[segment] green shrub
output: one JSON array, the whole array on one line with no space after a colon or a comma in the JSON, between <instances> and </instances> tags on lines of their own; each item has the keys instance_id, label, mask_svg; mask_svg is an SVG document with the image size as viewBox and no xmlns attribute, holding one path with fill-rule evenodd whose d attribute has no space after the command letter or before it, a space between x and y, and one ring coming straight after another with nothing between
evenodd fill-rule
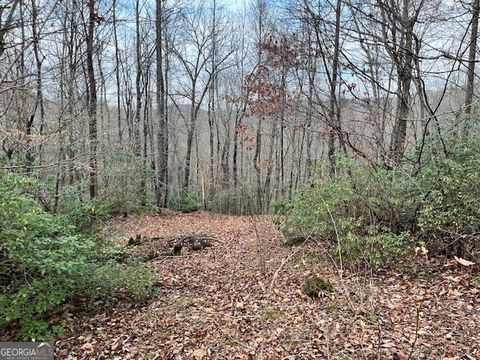
<instances>
[{"instance_id":1,"label":"green shrub","mask_svg":"<svg viewBox=\"0 0 480 360\"><path fill-rule=\"evenodd\" d=\"M169 193L168 204L169 208L186 213L197 211L203 207L202 201L198 194L194 192L190 191L191 192L180 192L180 194L173 192Z\"/></svg>"},{"instance_id":2,"label":"green shrub","mask_svg":"<svg viewBox=\"0 0 480 360\"><path fill-rule=\"evenodd\" d=\"M408 234L397 235L387 232L380 232L373 230L368 235L360 236L350 233L339 241L334 253L335 257L350 266L364 266L375 269L382 267L389 264L398 257L405 253L408 245Z\"/></svg>"},{"instance_id":3,"label":"green shrub","mask_svg":"<svg viewBox=\"0 0 480 360\"><path fill-rule=\"evenodd\" d=\"M276 208L276 223L283 230L287 244L295 244L309 238L326 239L335 245L334 255L350 266L365 265L378 269L405 251L405 236L400 234L408 229L414 216L413 199L408 198L406 189L402 188L406 181L401 174L397 174L387 170L375 170L341 159L340 164L345 174L334 178L316 182L310 187L299 192L292 201L278 204Z\"/></svg>"},{"instance_id":4,"label":"green shrub","mask_svg":"<svg viewBox=\"0 0 480 360\"><path fill-rule=\"evenodd\" d=\"M356 263L355 259L374 267L381 266L387 259L397 255L404 238L403 234L408 232L415 240L423 242L434 253L442 252L451 255L474 257L473 250L478 246L480 235L480 140L465 141L452 138L445 140L447 154L431 138L422 151L422 162L414 166L407 162L393 169L375 169L344 158L338 158L335 177L322 177L313 182L311 186L298 192L291 201L277 204L275 222L283 232L288 243L311 238L327 239L336 244L340 241L344 260ZM415 149L408 156L412 159L418 159L419 149ZM382 229L373 233L368 229Z\"/></svg>"},{"instance_id":5,"label":"green shrub","mask_svg":"<svg viewBox=\"0 0 480 360\"><path fill-rule=\"evenodd\" d=\"M276 207L276 217L275 222L282 230L288 242L296 237L306 238L315 238L334 239L336 228L342 231L351 231L355 228L362 226L363 222L363 218L355 213L355 209L352 205L355 200L355 196L351 182L347 177L334 182L316 182L309 188L304 189L298 192L291 202L278 204Z\"/></svg>"},{"instance_id":6,"label":"green shrub","mask_svg":"<svg viewBox=\"0 0 480 360\"><path fill-rule=\"evenodd\" d=\"M52 335L51 330L46 319L50 313L57 310L65 302L83 297L92 299L99 296L112 295L117 291L125 291L136 297L143 297L148 294L154 281L154 276L151 270L140 264L120 264L111 260L116 251L104 241L82 234L68 221L68 216L56 216L45 212L27 195L21 191L29 186L29 181L10 174L0 173L0 326L18 323L21 329L19 335L23 339L45 339Z\"/></svg>"},{"instance_id":7,"label":"green shrub","mask_svg":"<svg viewBox=\"0 0 480 360\"><path fill-rule=\"evenodd\" d=\"M430 160L421 169L417 176L417 196L420 204L418 214L418 237L434 249L452 251L455 255L462 256L479 241L480 237L480 141L452 141L448 143L449 150L448 157L443 153L436 153L433 148L426 153Z\"/></svg>"},{"instance_id":8,"label":"green shrub","mask_svg":"<svg viewBox=\"0 0 480 360\"><path fill-rule=\"evenodd\" d=\"M361 236L365 234L366 230L369 226L381 225L390 229L394 232L401 232L407 227L413 215L411 201L406 199L406 194L402 187L405 181L402 173L380 169L375 170L358 164L351 160L339 158L339 167L335 178L325 178L316 180L311 186L298 192L290 202L285 202L277 205L275 222L282 230L288 242L296 238L321 238L329 240L333 240L351 233Z\"/></svg>"},{"instance_id":9,"label":"green shrub","mask_svg":"<svg viewBox=\"0 0 480 360\"><path fill-rule=\"evenodd\" d=\"M110 218L112 210L111 204L97 199L84 199L79 196L78 190L71 186L64 189L60 194L59 199L57 213L66 218L67 221L74 225L77 231L84 233L91 233L95 232L100 224Z\"/></svg>"}]
</instances>

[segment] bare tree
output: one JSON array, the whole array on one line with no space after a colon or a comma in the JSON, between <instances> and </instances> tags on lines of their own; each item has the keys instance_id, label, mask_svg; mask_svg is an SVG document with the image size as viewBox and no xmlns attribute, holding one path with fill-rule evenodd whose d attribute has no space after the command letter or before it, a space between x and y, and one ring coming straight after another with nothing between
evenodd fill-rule
<instances>
[{"instance_id":1,"label":"bare tree","mask_svg":"<svg viewBox=\"0 0 480 360\"><path fill-rule=\"evenodd\" d=\"M477 48L478 28L480 8L480 0L473 0L471 6L472 15L471 24L470 40L468 61L467 78L465 101L465 113L467 116L471 114L472 110L472 106L474 94L475 68ZM468 138L468 123L463 129L463 136Z\"/></svg>"},{"instance_id":2,"label":"bare tree","mask_svg":"<svg viewBox=\"0 0 480 360\"><path fill-rule=\"evenodd\" d=\"M156 101L158 109L159 126L158 133L158 170L156 189L157 205L162 207L166 199L167 180L168 158L168 129L166 109L166 92L164 72L164 64L163 60L165 18L164 13L165 9L163 0L156 0L156 17L155 21L156 27Z\"/></svg>"},{"instance_id":3,"label":"bare tree","mask_svg":"<svg viewBox=\"0 0 480 360\"><path fill-rule=\"evenodd\" d=\"M89 126L89 146L90 156L89 154L90 197L95 198L97 194L98 179L97 178L97 93L95 72L93 59L94 55L95 25L99 21L99 17L95 9L95 0L88 0L87 4L89 17L88 18L88 29L86 35L87 43L86 56L88 80L88 104Z\"/></svg>"},{"instance_id":4,"label":"bare tree","mask_svg":"<svg viewBox=\"0 0 480 360\"><path fill-rule=\"evenodd\" d=\"M214 54L210 46L213 35L211 27L204 21L206 14L205 8L202 4L194 13L184 13L182 17L182 22L184 29L182 40L182 46L176 45L173 50L183 69L188 82L181 80L183 90L179 95L187 99L189 103L189 119L187 127L187 145L184 169L184 178L182 187L185 190L189 188L193 145L194 138L199 112L206 96L217 73L226 66L226 62L233 52L233 49L229 49L217 57L212 69L208 69Z\"/></svg>"},{"instance_id":5,"label":"bare tree","mask_svg":"<svg viewBox=\"0 0 480 360\"><path fill-rule=\"evenodd\" d=\"M0 5L0 57L2 56L6 48L6 36L9 31L11 31L14 26L14 21L17 8L21 2L20 0L12 0Z\"/></svg>"}]
</instances>

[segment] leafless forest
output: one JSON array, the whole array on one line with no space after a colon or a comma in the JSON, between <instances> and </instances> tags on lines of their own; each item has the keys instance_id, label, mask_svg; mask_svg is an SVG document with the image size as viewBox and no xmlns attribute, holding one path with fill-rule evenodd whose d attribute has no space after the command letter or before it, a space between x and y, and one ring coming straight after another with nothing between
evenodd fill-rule
<instances>
[{"instance_id":1,"label":"leafless forest","mask_svg":"<svg viewBox=\"0 0 480 360\"><path fill-rule=\"evenodd\" d=\"M54 341L56 359L263 359L480 360L480 246L479 33L480 0L0 0L0 341L23 340ZM0 359L5 351L6 343L0 342Z\"/></svg>"},{"instance_id":2,"label":"leafless forest","mask_svg":"<svg viewBox=\"0 0 480 360\"><path fill-rule=\"evenodd\" d=\"M403 160L407 150L425 141L430 136L441 137L453 132L465 137L473 130L466 125L475 107L478 18L478 2L416 0L382 1L248 1L238 2L206 1L85 1L1 1L0 56L1 150L7 163L4 168L39 174L52 184L43 196L53 210L59 205L57 200L64 189L73 187L79 196L116 199L119 212L128 211L137 203L164 206L170 194L198 193L207 208L218 203L215 197L239 194L253 198L262 211L268 209L272 202L287 197L308 182L317 164L334 161L334 154L340 151L365 162L391 166ZM415 163L418 159L408 157L404 160Z\"/></svg>"}]
</instances>

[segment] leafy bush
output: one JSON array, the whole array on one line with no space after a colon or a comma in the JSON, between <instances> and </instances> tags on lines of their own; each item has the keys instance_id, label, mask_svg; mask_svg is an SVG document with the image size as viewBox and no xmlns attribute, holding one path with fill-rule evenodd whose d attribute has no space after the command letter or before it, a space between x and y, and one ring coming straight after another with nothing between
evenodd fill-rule
<instances>
[{"instance_id":1,"label":"leafy bush","mask_svg":"<svg viewBox=\"0 0 480 360\"><path fill-rule=\"evenodd\" d=\"M464 252L474 247L479 240L480 234L480 141L466 141L460 142L450 141L448 156L443 153L436 153L432 148L427 154L430 158L428 163L423 166L417 176L417 196L420 204L418 215L418 236L429 245L440 251L450 251L459 256L464 256Z\"/></svg>"},{"instance_id":2,"label":"leafy bush","mask_svg":"<svg viewBox=\"0 0 480 360\"><path fill-rule=\"evenodd\" d=\"M365 266L376 269L388 264L393 260L405 253L408 243L408 234L397 235L387 232L383 232L376 230L372 230L368 235L360 236L350 233L341 240L337 246L334 253L335 257L345 262L351 266Z\"/></svg>"},{"instance_id":3,"label":"leafy bush","mask_svg":"<svg viewBox=\"0 0 480 360\"><path fill-rule=\"evenodd\" d=\"M168 199L168 204L169 208L186 213L197 211L203 207L202 201L198 194L194 192L181 192L180 194L171 192Z\"/></svg>"},{"instance_id":4,"label":"leafy bush","mask_svg":"<svg viewBox=\"0 0 480 360\"><path fill-rule=\"evenodd\" d=\"M335 178L322 177L313 182L311 186L298 192L291 201L276 206L276 223L283 231L288 242L292 243L297 239L320 238L342 243L340 250L344 260L353 263L362 262L374 267L381 266L387 259L398 255L405 244L404 234L409 232L413 238L424 243L433 253L444 252L448 255L475 257L472 251L478 244L480 237L480 156L480 141L462 141L451 139L446 141L448 153L440 152L433 141L423 149L423 162L416 167L406 163L392 169L374 169L343 158L338 159ZM416 159L419 153L416 148L411 154Z\"/></svg>"},{"instance_id":5,"label":"leafy bush","mask_svg":"<svg viewBox=\"0 0 480 360\"><path fill-rule=\"evenodd\" d=\"M406 236L400 234L407 229L413 215L412 200L407 198L407 191L402 188L406 181L401 174L396 174L384 169L374 170L345 159L339 159L338 177L314 182L310 187L302 190L291 201L278 204L276 208L276 223L282 229L288 244L294 244L309 238L318 238L325 239L336 245L333 255L350 265L366 265L376 269L404 252Z\"/></svg>"},{"instance_id":6,"label":"leafy bush","mask_svg":"<svg viewBox=\"0 0 480 360\"><path fill-rule=\"evenodd\" d=\"M44 212L32 198L21 192L30 182L15 175L0 173L0 326L16 323L21 327L19 336L24 339L45 338L49 336L50 327L45 319L53 311L57 310L60 305L70 300L81 298L93 298L105 295L110 295L119 290L125 290L135 297L143 297L148 294L154 281L154 276L150 269L138 264L119 264L112 260L115 250L103 241L80 233L64 216L57 216Z\"/></svg>"},{"instance_id":7,"label":"leafy bush","mask_svg":"<svg viewBox=\"0 0 480 360\"><path fill-rule=\"evenodd\" d=\"M358 164L351 160L340 158L336 178L325 178L314 181L311 186L298 192L292 201L276 205L276 223L283 231L288 241L297 238L320 238L332 240L350 233L363 236L369 226L381 225L390 229L395 232L403 231L412 216L411 201L405 201L405 192L402 188L405 181L402 174L382 169L373 170Z\"/></svg>"},{"instance_id":8,"label":"leafy bush","mask_svg":"<svg viewBox=\"0 0 480 360\"><path fill-rule=\"evenodd\" d=\"M92 233L97 230L98 225L107 220L110 216L112 209L109 203L96 199L84 199L79 197L79 192L73 187L68 187L60 194L59 199L57 212L67 219L76 229L78 231L84 233Z\"/></svg>"},{"instance_id":9,"label":"leafy bush","mask_svg":"<svg viewBox=\"0 0 480 360\"><path fill-rule=\"evenodd\" d=\"M276 222L281 228L288 242L295 237L309 238L318 238L333 239L335 236L335 230L346 231L362 226L363 220L360 216L356 216L353 204L355 195L353 191L352 184L348 178L344 178L337 181L324 183L316 182L309 188L299 191L290 203L283 203L276 206L277 215Z\"/></svg>"}]
</instances>

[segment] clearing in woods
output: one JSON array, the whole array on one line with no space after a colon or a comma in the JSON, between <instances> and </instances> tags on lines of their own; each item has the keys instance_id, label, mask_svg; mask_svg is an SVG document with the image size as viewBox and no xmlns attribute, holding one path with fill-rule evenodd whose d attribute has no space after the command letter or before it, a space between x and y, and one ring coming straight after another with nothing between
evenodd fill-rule
<instances>
[{"instance_id":1,"label":"clearing in woods","mask_svg":"<svg viewBox=\"0 0 480 360\"><path fill-rule=\"evenodd\" d=\"M125 240L138 234L151 237L190 233L204 233L220 240L202 251L182 251L182 256L158 257L150 261L159 273L159 294L143 304L120 303L99 305L99 310L90 316L73 314L61 325L72 331L56 342L58 358L73 359L388 359L480 359L480 289L466 268L443 259L428 260L419 255L401 272L397 270L379 271L372 274L339 270L327 255L322 244L305 244L294 248L282 245L282 236L275 228L270 217L238 217L200 212L189 214L168 214L128 218L124 221L116 220L110 224ZM317 298L311 298L302 293L302 285L315 274L332 283L334 292L326 291Z\"/></svg>"}]
</instances>

